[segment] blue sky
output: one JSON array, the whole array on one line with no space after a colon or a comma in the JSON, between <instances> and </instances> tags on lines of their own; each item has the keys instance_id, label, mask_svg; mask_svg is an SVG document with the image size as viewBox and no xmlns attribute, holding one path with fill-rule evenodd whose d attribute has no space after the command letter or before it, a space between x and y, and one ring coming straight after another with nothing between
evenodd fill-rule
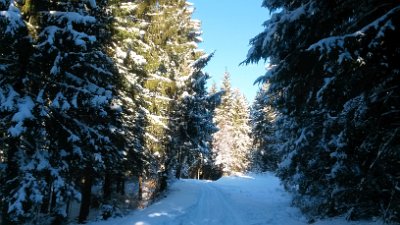
<instances>
[{"instance_id":1,"label":"blue sky","mask_svg":"<svg viewBox=\"0 0 400 225\"><path fill-rule=\"evenodd\" d=\"M226 68L231 75L232 85L235 88L239 88L245 95L250 102L254 99L258 86L253 86L254 80L265 73L265 66L263 60L256 64L252 64L239 66L239 63L246 59L247 52L250 48L249 44L249 40L264 30L261 24L269 18L269 11L261 6L263 0L188 0L194 4L195 12L192 18L202 20L203 40L199 47L209 53L216 51L215 55L204 70L212 76L209 82L209 86L215 81L219 87Z\"/></svg>"}]
</instances>

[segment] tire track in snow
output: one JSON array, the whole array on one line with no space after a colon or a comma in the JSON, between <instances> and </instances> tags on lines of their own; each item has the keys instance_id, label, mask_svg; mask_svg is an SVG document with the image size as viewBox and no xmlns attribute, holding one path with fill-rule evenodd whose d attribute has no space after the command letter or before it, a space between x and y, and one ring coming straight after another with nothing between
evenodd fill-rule
<instances>
[{"instance_id":1,"label":"tire track in snow","mask_svg":"<svg viewBox=\"0 0 400 225\"><path fill-rule=\"evenodd\" d=\"M201 224L214 225L228 224L231 225L241 225L245 224L241 220L236 209L232 207L233 204L226 197L221 190L214 186L213 183L207 182L201 182L198 187L200 194L195 204L194 204L181 216L176 219L176 224L201 225Z\"/></svg>"}]
</instances>

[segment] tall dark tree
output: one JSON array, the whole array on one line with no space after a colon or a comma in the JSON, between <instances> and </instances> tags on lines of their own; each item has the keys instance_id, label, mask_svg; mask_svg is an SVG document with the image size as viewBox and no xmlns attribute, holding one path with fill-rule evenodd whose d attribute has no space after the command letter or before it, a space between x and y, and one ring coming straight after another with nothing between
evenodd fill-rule
<instances>
[{"instance_id":1,"label":"tall dark tree","mask_svg":"<svg viewBox=\"0 0 400 225\"><path fill-rule=\"evenodd\" d=\"M113 17L111 29L112 29L112 44L109 49L116 64L121 80L121 87L118 93L118 99L119 103L122 107L122 113L121 120L124 139L126 143L124 150L125 155L122 166L113 169L117 171L109 171L109 175L114 177L113 182L105 182L105 188L113 183L117 182L117 192L123 192L124 180L126 176L131 177L137 177L140 182L148 169L145 165L149 165L151 156L144 151L144 135L147 124L147 116L144 84L148 76L146 68L147 61L143 55L146 51L147 44L143 41L143 37L145 26L142 25L147 22L142 15L137 15L137 11L143 3L139 1L134 1L118 0L116 1L111 1L110 7ZM139 187L139 199L143 190Z\"/></svg>"},{"instance_id":2,"label":"tall dark tree","mask_svg":"<svg viewBox=\"0 0 400 225\"><path fill-rule=\"evenodd\" d=\"M399 112L400 104L398 95L400 87L398 58L399 54L399 35L400 5L393 1L360 1L348 0L339 2L329 1L301 1L265 0L262 4L274 13L265 24L266 30L251 40L252 47L246 63L257 62L262 59L267 60L274 66L260 81L269 81L271 86L267 94L273 97L273 106L277 109L281 128L285 130L281 135L285 157L280 166L279 173L286 186L295 193L294 202L303 210L316 217L344 214L350 219L380 215L387 220L399 221L400 201L398 190L399 176Z\"/></svg>"},{"instance_id":3,"label":"tall dark tree","mask_svg":"<svg viewBox=\"0 0 400 225\"><path fill-rule=\"evenodd\" d=\"M276 113L271 105L271 100L266 93L268 85L264 85L264 87L259 90L251 108L251 114L250 118L251 128L251 134L253 141L252 162L251 166L253 170L260 171L274 171L276 170L281 159L280 157L279 144L276 137L278 132L279 132L276 128Z\"/></svg>"},{"instance_id":4,"label":"tall dark tree","mask_svg":"<svg viewBox=\"0 0 400 225\"><path fill-rule=\"evenodd\" d=\"M14 179L7 180L19 183L6 192L7 205L5 211L14 223L44 223L40 217L47 214L53 215L55 223L67 215L68 203L72 198L80 198L79 189L82 189L82 207L80 221L84 221L86 216L90 199L91 182L94 174L101 174L109 161L117 164L120 156L117 140L118 120L118 110L114 110L113 99L118 82L114 72L112 62L104 52L105 33L102 15L103 3L97 5L95 1L52 2L44 1L24 1L21 6L24 18L29 27L29 31L34 42L33 54L28 56L29 61L17 66L21 68L27 67L25 74L12 73L24 79L16 89L25 92L15 106L16 111L12 115L7 141L17 140L8 151L10 160L15 164ZM12 19L17 19L17 9L9 10L15 14ZM38 210L45 214L37 214Z\"/></svg>"},{"instance_id":5,"label":"tall dark tree","mask_svg":"<svg viewBox=\"0 0 400 225\"><path fill-rule=\"evenodd\" d=\"M185 177L199 178L203 177L204 167L211 164L212 153L211 148L212 134L216 132L217 128L213 122L213 113L220 100L220 93L209 94L205 84L210 76L202 71L213 55L206 55L193 63L193 71L187 82L188 82L186 90L179 100L180 103L174 111L174 116L170 126L172 132L171 137L170 152L171 162L173 165L176 178Z\"/></svg>"},{"instance_id":6,"label":"tall dark tree","mask_svg":"<svg viewBox=\"0 0 400 225\"><path fill-rule=\"evenodd\" d=\"M22 131L25 127L23 123L32 118L31 108L33 100L26 91L24 80L27 68L26 67L31 50L31 43L28 34L28 30L23 20L21 13L14 1L7 0L5 1L0 1L0 147L1 151L0 168L0 182L2 183L0 191L0 201L3 223L11 223L12 217L8 215L8 210L11 196L7 195L18 186L18 170L17 157L18 147L21 142L18 131Z\"/></svg>"}]
</instances>

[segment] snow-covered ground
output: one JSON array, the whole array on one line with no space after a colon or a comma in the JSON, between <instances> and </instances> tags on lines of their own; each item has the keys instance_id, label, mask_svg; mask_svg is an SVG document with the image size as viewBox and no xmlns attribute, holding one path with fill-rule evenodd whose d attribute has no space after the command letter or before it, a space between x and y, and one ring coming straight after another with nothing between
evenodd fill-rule
<instances>
[{"instance_id":1,"label":"snow-covered ground","mask_svg":"<svg viewBox=\"0 0 400 225\"><path fill-rule=\"evenodd\" d=\"M290 196L283 189L278 178L270 174L263 174L261 175L238 176L224 177L215 182L192 180L180 180L173 183L167 197L145 209L134 211L128 216L121 218L112 219L105 221L88 223L91 225L203 225L306 225L307 221L297 209L290 206ZM322 221L318 221L313 225L381 225L383 222L348 222L341 218L336 218Z\"/></svg>"}]
</instances>

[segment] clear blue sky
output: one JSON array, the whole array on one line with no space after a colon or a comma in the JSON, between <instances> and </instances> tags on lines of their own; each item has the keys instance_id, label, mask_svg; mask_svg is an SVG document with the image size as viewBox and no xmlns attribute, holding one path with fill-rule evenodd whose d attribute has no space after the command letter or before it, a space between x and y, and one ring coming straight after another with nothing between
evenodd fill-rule
<instances>
[{"instance_id":1,"label":"clear blue sky","mask_svg":"<svg viewBox=\"0 0 400 225\"><path fill-rule=\"evenodd\" d=\"M253 86L254 81L260 76L265 74L265 66L263 60L256 64L252 64L239 66L240 63L246 59L247 53L250 48L249 44L249 40L264 30L262 25L269 17L269 11L265 8L261 7L262 0L188 0L194 4L195 12L192 18L202 20L203 40L199 47L209 53L217 51L205 69L211 76L209 82L209 86L215 81L219 87L226 67L231 76L232 86L239 89L247 98L250 102L254 99L258 86Z\"/></svg>"}]
</instances>

